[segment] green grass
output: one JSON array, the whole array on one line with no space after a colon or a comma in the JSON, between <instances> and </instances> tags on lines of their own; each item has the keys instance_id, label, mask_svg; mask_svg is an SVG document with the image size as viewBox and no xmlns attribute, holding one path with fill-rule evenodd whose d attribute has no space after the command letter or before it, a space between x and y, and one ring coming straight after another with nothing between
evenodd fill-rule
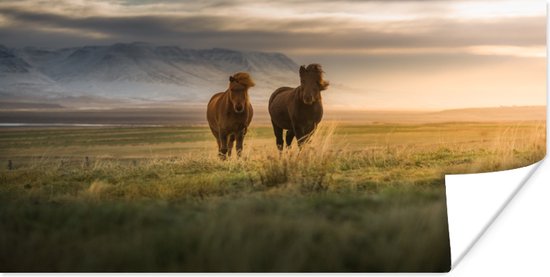
<instances>
[{"instance_id":1,"label":"green grass","mask_svg":"<svg viewBox=\"0 0 550 277\"><path fill-rule=\"evenodd\" d=\"M444 174L489 171L524 166L539 160L545 155L545 126L537 122L519 123L451 123L447 124L338 126L329 123L322 126L309 145L300 151L295 148L286 151L281 155L276 151L270 127L253 127L246 139L242 159L217 160L214 139L205 127L189 127L33 129L5 129L0 132L0 157L7 167L7 160L12 160L13 169L0 168L0 271L360 271L446 271L451 268L443 180Z\"/></svg>"}]
</instances>

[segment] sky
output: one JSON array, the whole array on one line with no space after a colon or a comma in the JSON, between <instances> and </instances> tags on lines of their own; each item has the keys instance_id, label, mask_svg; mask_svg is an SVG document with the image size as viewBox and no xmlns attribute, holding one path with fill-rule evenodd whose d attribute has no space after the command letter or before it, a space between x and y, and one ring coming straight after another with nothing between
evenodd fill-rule
<instances>
[{"instance_id":1,"label":"sky","mask_svg":"<svg viewBox=\"0 0 550 277\"><path fill-rule=\"evenodd\" d=\"M84 1L78 0L44 1L38 0L6 1L0 0L0 43L12 47L36 46L54 48L139 41L162 45L176 45L186 48L212 48L217 47L241 50L279 52L286 54L299 64L321 63L332 86L323 93L325 105L348 109L382 109L432 110L471 107L545 105L546 69L546 10L545 1L537 0L450 0L446 1L426 0L421 1L403 0L369 1L347 0L224 1L216 0L197 1L99 0Z\"/></svg>"}]
</instances>

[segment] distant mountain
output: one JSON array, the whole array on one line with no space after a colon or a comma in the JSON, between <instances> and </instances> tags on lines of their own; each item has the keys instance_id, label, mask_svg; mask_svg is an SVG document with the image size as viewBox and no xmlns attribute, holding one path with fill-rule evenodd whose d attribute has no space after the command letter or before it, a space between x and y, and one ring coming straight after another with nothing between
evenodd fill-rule
<instances>
[{"instance_id":1,"label":"distant mountain","mask_svg":"<svg viewBox=\"0 0 550 277\"><path fill-rule=\"evenodd\" d=\"M127 102L152 103L176 101L189 102L206 102L212 94L226 89L229 76L239 71L248 71L258 85L251 90L251 97L257 101L265 101L275 88L285 85L298 85L298 65L282 53L248 52L216 48L212 49L183 49L177 46L158 46L145 43L119 43L106 46L89 46L51 50L29 47L14 50L0 45L0 96L2 100L11 102L32 101L42 101L59 104L78 103L75 99L85 99L84 103L93 103L95 98L98 103L115 102Z\"/></svg>"},{"instance_id":2,"label":"distant mountain","mask_svg":"<svg viewBox=\"0 0 550 277\"><path fill-rule=\"evenodd\" d=\"M27 62L16 55L13 51L2 45L0 45L0 72L5 73L28 73L31 66Z\"/></svg>"}]
</instances>

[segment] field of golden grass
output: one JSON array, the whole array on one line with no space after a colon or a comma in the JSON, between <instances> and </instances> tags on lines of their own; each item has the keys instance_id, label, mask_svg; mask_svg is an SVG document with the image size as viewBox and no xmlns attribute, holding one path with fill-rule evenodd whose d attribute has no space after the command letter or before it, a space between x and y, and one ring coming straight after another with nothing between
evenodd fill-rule
<instances>
[{"instance_id":1,"label":"field of golden grass","mask_svg":"<svg viewBox=\"0 0 550 277\"><path fill-rule=\"evenodd\" d=\"M206 127L26 128L5 128L0 134L0 160L5 163L0 172L0 249L10 249L0 254L0 270L5 271L391 271L448 271L450 259L443 180L444 174L494 171L530 165L545 156L545 122L393 124L345 125L327 121L321 125L309 144L299 151L296 147L278 153L270 126L254 126L247 135L243 157L221 162L217 157L214 139Z\"/></svg>"}]
</instances>

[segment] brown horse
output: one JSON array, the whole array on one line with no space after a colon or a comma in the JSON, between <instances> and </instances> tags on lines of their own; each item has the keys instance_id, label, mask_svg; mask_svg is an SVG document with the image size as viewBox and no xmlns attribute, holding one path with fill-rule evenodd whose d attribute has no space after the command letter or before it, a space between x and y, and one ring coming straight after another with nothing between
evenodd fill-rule
<instances>
[{"instance_id":1,"label":"brown horse","mask_svg":"<svg viewBox=\"0 0 550 277\"><path fill-rule=\"evenodd\" d=\"M283 129L287 129L286 138L286 143L289 148L294 137L296 137L299 146L303 144L307 140L318 124L322 120L323 109L320 91L327 89L329 83L323 79L323 72L320 64L311 64L306 67L301 66L299 71L301 84L297 88L281 87L274 91L269 100L269 110L278 149L282 151L283 145Z\"/></svg>"},{"instance_id":2,"label":"brown horse","mask_svg":"<svg viewBox=\"0 0 550 277\"><path fill-rule=\"evenodd\" d=\"M217 141L218 146L219 156L223 161L226 157L226 154L230 156L235 139L237 155L240 156L243 146L243 140L253 116L253 110L249 100L248 89L255 85L248 73L239 72L229 77L229 87L226 91L215 94L210 100L207 107L207 118L211 130Z\"/></svg>"}]
</instances>

